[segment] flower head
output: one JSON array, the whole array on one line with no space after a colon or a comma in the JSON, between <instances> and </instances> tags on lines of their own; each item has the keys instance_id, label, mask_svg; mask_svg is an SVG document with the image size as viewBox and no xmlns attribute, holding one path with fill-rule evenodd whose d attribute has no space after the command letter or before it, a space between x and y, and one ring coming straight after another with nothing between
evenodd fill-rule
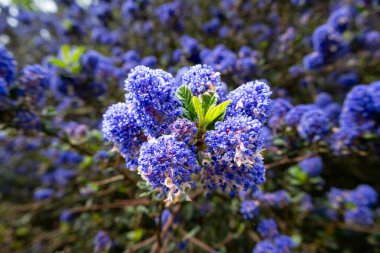
<instances>
[{"instance_id":1,"label":"flower head","mask_svg":"<svg viewBox=\"0 0 380 253\"><path fill-rule=\"evenodd\" d=\"M125 87L128 92L128 94L139 118L140 125L146 133L155 137L169 132L169 125L178 117L182 114L179 101L175 98L175 94L177 87L174 79L172 75L162 70L153 70L143 66L138 66L132 70L125 82Z\"/></svg>"}]
</instances>

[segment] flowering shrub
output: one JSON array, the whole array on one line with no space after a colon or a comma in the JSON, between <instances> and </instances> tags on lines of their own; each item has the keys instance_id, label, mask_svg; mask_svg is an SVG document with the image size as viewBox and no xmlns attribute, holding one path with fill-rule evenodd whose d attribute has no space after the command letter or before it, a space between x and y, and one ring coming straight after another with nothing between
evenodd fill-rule
<instances>
[{"instance_id":1,"label":"flowering shrub","mask_svg":"<svg viewBox=\"0 0 380 253\"><path fill-rule=\"evenodd\" d=\"M288 1L256 0L185 1L115 0L81 1L54 0L40 1L0 1L0 218L0 252L224 252L282 253L301 252L376 252L380 247L379 171L380 155L380 25L380 2L375 0Z\"/></svg>"}]
</instances>

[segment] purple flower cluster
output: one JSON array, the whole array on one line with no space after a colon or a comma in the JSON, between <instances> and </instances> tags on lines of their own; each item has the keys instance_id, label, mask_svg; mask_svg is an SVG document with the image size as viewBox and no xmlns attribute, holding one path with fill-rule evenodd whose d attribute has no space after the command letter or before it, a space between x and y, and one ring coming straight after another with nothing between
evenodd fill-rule
<instances>
[{"instance_id":1,"label":"purple flower cluster","mask_svg":"<svg viewBox=\"0 0 380 253\"><path fill-rule=\"evenodd\" d=\"M129 92L127 95L131 100L139 117L140 126L142 127L146 134L156 137L164 133L168 133L170 124L176 120L181 114L181 110L179 101L175 97L176 88L175 81L172 75L162 70L152 70L143 66L139 66L132 70L125 82L125 89Z\"/></svg>"},{"instance_id":2,"label":"purple flower cluster","mask_svg":"<svg viewBox=\"0 0 380 253\"><path fill-rule=\"evenodd\" d=\"M138 124L138 117L132 103L128 101L127 103L118 103L110 106L106 112L103 117L102 131L104 136L107 140L112 142L116 144L119 148L121 153L126 160L127 166L131 169L135 169L137 166L137 158L139 153L139 149L143 141L146 139L143 134L141 128Z\"/></svg>"},{"instance_id":3,"label":"purple flower cluster","mask_svg":"<svg viewBox=\"0 0 380 253\"><path fill-rule=\"evenodd\" d=\"M159 188L163 189L165 193L168 193L168 198L173 201L173 194L178 194L185 193L186 189L192 186L191 175L200 172L200 168L198 164L196 156L185 143L177 140L174 136L168 135L164 135L156 139L150 139L142 145L138 162L139 164L138 170L142 177L144 179L154 188Z\"/></svg>"},{"instance_id":4,"label":"purple flower cluster","mask_svg":"<svg viewBox=\"0 0 380 253\"><path fill-rule=\"evenodd\" d=\"M227 97L231 102L227 110L227 117L240 116L245 116L253 118L258 120L262 123L265 123L271 112L271 106L272 102L270 98L272 93L268 85L265 81L260 81L256 80L251 82L245 83L229 93Z\"/></svg>"},{"instance_id":5,"label":"purple flower cluster","mask_svg":"<svg viewBox=\"0 0 380 253\"><path fill-rule=\"evenodd\" d=\"M262 127L261 123L257 120L246 116L238 116L234 117L228 117L225 121L216 123L215 129L206 133L205 141L207 145L211 160L207 169L201 179L207 184L207 188L212 189L220 188L224 191L228 190L232 192L239 190L240 185L244 190L255 189L257 185L262 184L265 180L265 170L260 152L263 146Z\"/></svg>"},{"instance_id":6,"label":"purple flower cluster","mask_svg":"<svg viewBox=\"0 0 380 253\"><path fill-rule=\"evenodd\" d=\"M115 144L131 169L137 169L139 174L154 188L159 188L169 196L169 200L184 193L196 183L192 175L200 174L199 181L208 192L219 190L230 193L233 197L239 190L255 190L257 186L265 181L265 170L261 153L264 143L262 126L269 114L271 102L270 98L271 92L267 83L258 81L248 83L229 94L234 108L224 112L219 112L222 116L226 113L226 119L221 118L211 129L198 128L200 123L200 117L193 122L185 118L181 118L182 110L180 103L175 96L178 86L171 75L161 70L152 70L146 67L140 66L132 70L125 83L125 87L128 92L126 96L126 102L112 105L103 116L103 124L102 129L104 137ZM193 95L192 99L198 96L203 100L202 96L214 92L219 93L215 107L225 95L219 74L210 67L205 65L196 65L183 74L182 83Z\"/></svg>"},{"instance_id":7,"label":"purple flower cluster","mask_svg":"<svg viewBox=\"0 0 380 253\"><path fill-rule=\"evenodd\" d=\"M280 234L277 228L277 224L275 220L271 219L264 219L259 222L257 229L258 233L265 239L256 244L252 252L255 253L278 252L284 253L288 253L292 252L292 249L296 247L296 245L292 238L286 235Z\"/></svg>"},{"instance_id":8,"label":"purple flower cluster","mask_svg":"<svg viewBox=\"0 0 380 253\"><path fill-rule=\"evenodd\" d=\"M257 226L257 230L261 237L266 238L272 238L276 237L279 233L277 226L277 223L272 219L264 219L260 221Z\"/></svg>"},{"instance_id":9,"label":"purple flower cluster","mask_svg":"<svg viewBox=\"0 0 380 253\"><path fill-rule=\"evenodd\" d=\"M323 165L323 163L321 157L317 156L312 157L308 158L307 158L300 162L299 165L303 171L307 173L310 177L314 177L319 176L322 171Z\"/></svg>"},{"instance_id":10,"label":"purple flower cluster","mask_svg":"<svg viewBox=\"0 0 380 253\"><path fill-rule=\"evenodd\" d=\"M353 13L349 6L342 6L331 13L327 23L316 28L313 33L312 37L312 41L314 52L311 53L305 56L303 61L305 69L311 70L315 70L320 68L327 64L332 62L345 55L349 51L349 47L348 43L344 39L342 33L349 27L351 22L353 18Z\"/></svg>"},{"instance_id":11,"label":"purple flower cluster","mask_svg":"<svg viewBox=\"0 0 380 253\"><path fill-rule=\"evenodd\" d=\"M343 190L336 188L331 189L327 196L331 207L335 211L344 211L343 215L345 223L350 226L369 227L373 225L375 221L373 211L370 209L378 202L378 195L376 191L371 186L367 185L358 185L355 189L351 190Z\"/></svg>"},{"instance_id":12,"label":"purple flower cluster","mask_svg":"<svg viewBox=\"0 0 380 253\"><path fill-rule=\"evenodd\" d=\"M182 75L182 85L188 86L192 92L194 96L198 96L208 92L215 92L219 94L219 96L223 96L222 90L223 86L220 79L220 73L213 70L210 66L204 65L197 65L192 67Z\"/></svg>"},{"instance_id":13,"label":"purple flower cluster","mask_svg":"<svg viewBox=\"0 0 380 253\"><path fill-rule=\"evenodd\" d=\"M13 56L5 47L1 46L0 47L0 78L3 78L7 83L9 85L14 81L16 74L16 62L13 57Z\"/></svg>"}]
</instances>

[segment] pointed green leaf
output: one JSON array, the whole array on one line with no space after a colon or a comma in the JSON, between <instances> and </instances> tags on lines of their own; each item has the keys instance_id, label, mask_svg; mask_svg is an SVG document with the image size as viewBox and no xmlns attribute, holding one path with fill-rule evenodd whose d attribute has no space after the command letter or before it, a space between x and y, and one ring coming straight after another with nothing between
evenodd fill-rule
<instances>
[{"instance_id":1,"label":"pointed green leaf","mask_svg":"<svg viewBox=\"0 0 380 253\"><path fill-rule=\"evenodd\" d=\"M70 61L70 46L66 44L64 45L62 45L60 51L63 58L63 60L65 63L69 63Z\"/></svg>"},{"instance_id":2,"label":"pointed green leaf","mask_svg":"<svg viewBox=\"0 0 380 253\"><path fill-rule=\"evenodd\" d=\"M221 114L215 119L211 122L207 124L207 130L213 130L215 127L216 122L220 121L224 121L223 120L226 114L226 112L225 112Z\"/></svg>"},{"instance_id":3,"label":"pointed green leaf","mask_svg":"<svg viewBox=\"0 0 380 253\"><path fill-rule=\"evenodd\" d=\"M206 125L210 124L212 122L219 117L224 113L225 113L227 106L230 104L231 100L228 100L214 107L210 108L205 117Z\"/></svg>"},{"instance_id":4,"label":"pointed green leaf","mask_svg":"<svg viewBox=\"0 0 380 253\"><path fill-rule=\"evenodd\" d=\"M183 85L177 89L176 96L178 100L182 103L184 107L189 106L187 105L191 104L191 100L193 96L192 92L191 91L187 86Z\"/></svg>"},{"instance_id":5,"label":"pointed green leaf","mask_svg":"<svg viewBox=\"0 0 380 253\"><path fill-rule=\"evenodd\" d=\"M54 57L53 57L49 59L49 63L50 63L55 66L61 68L66 68L67 66L63 61L58 58Z\"/></svg>"},{"instance_id":6,"label":"pointed green leaf","mask_svg":"<svg viewBox=\"0 0 380 253\"><path fill-rule=\"evenodd\" d=\"M212 93L214 92L207 94L203 94L201 97L202 105L205 115L210 108L215 106L217 102L217 97L216 93Z\"/></svg>"},{"instance_id":7,"label":"pointed green leaf","mask_svg":"<svg viewBox=\"0 0 380 253\"><path fill-rule=\"evenodd\" d=\"M198 97L194 96L192 98L192 103L194 107L194 109L198 117L200 127L201 126L203 126L205 121L203 107L202 109L202 105Z\"/></svg>"},{"instance_id":8,"label":"pointed green leaf","mask_svg":"<svg viewBox=\"0 0 380 253\"><path fill-rule=\"evenodd\" d=\"M196 118L196 114L192 103L192 99L193 95L191 91L187 86L183 85L177 89L176 96L178 100L182 103L183 111L183 116L191 120L193 120Z\"/></svg>"},{"instance_id":9,"label":"pointed green leaf","mask_svg":"<svg viewBox=\"0 0 380 253\"><path fill-rule=\"evenodd\" d=\"M77 47L74 51L71 56L71 61L74 62L78 62L81 56L85 51L86 49L83 47Z\"/></svg>"}]
</instances>

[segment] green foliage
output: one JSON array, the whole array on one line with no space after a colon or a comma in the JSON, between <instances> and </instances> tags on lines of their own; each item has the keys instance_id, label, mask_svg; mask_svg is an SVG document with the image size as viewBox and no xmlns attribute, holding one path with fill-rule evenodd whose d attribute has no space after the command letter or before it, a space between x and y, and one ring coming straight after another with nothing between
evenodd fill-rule
<instances>
[{"instance_id":1,"label":"green foliage","mask_svg":"<svg viewBox=\"0 0 380 253\"><path fill-rule=\"evenodd\" d=\"M183 85L184 86L179 87L176 93L177 99L182 103L183 113L183 117L184 117L192 121L198 120L198 126L202 131L209 130L213 129L216 122L224 119L225 114L227 106L230 104L230 100L225 101L217 105L218 99L218 95L213 92L202 94L199 99L197 96L193 96L192 92L187 86Z\"/></svg>"},{"instance_id":2,"label":"green foliage","mask_svg":"<svg viewBox=\"0 0 380 253\"><path fill-rule=\"evenodd\" d=\"M193 94L192 92L187 86L183 85L184 86L179 87L176 93L176 96L178 100L182 103L183 112L183 116L186 118L187 118L192 121L194 121L196 117L196 115L192 101Z\"/></svg>"},{"instance_id":3,"label":"green foliage","mask_svg":"<svg viewBox=\"0 0 380 253\"><path fill-rule=\"evenodd\" d=\"M61 45L59 57L51 57L49 60L50 63L55 66L61 69L63 69L67 71L72 74L77 74L79 73L81 69L80 59L81 55L87 50L83 47L73 47L73 48L66 44L62 46Z\"/></svg>"}]
</instances>

